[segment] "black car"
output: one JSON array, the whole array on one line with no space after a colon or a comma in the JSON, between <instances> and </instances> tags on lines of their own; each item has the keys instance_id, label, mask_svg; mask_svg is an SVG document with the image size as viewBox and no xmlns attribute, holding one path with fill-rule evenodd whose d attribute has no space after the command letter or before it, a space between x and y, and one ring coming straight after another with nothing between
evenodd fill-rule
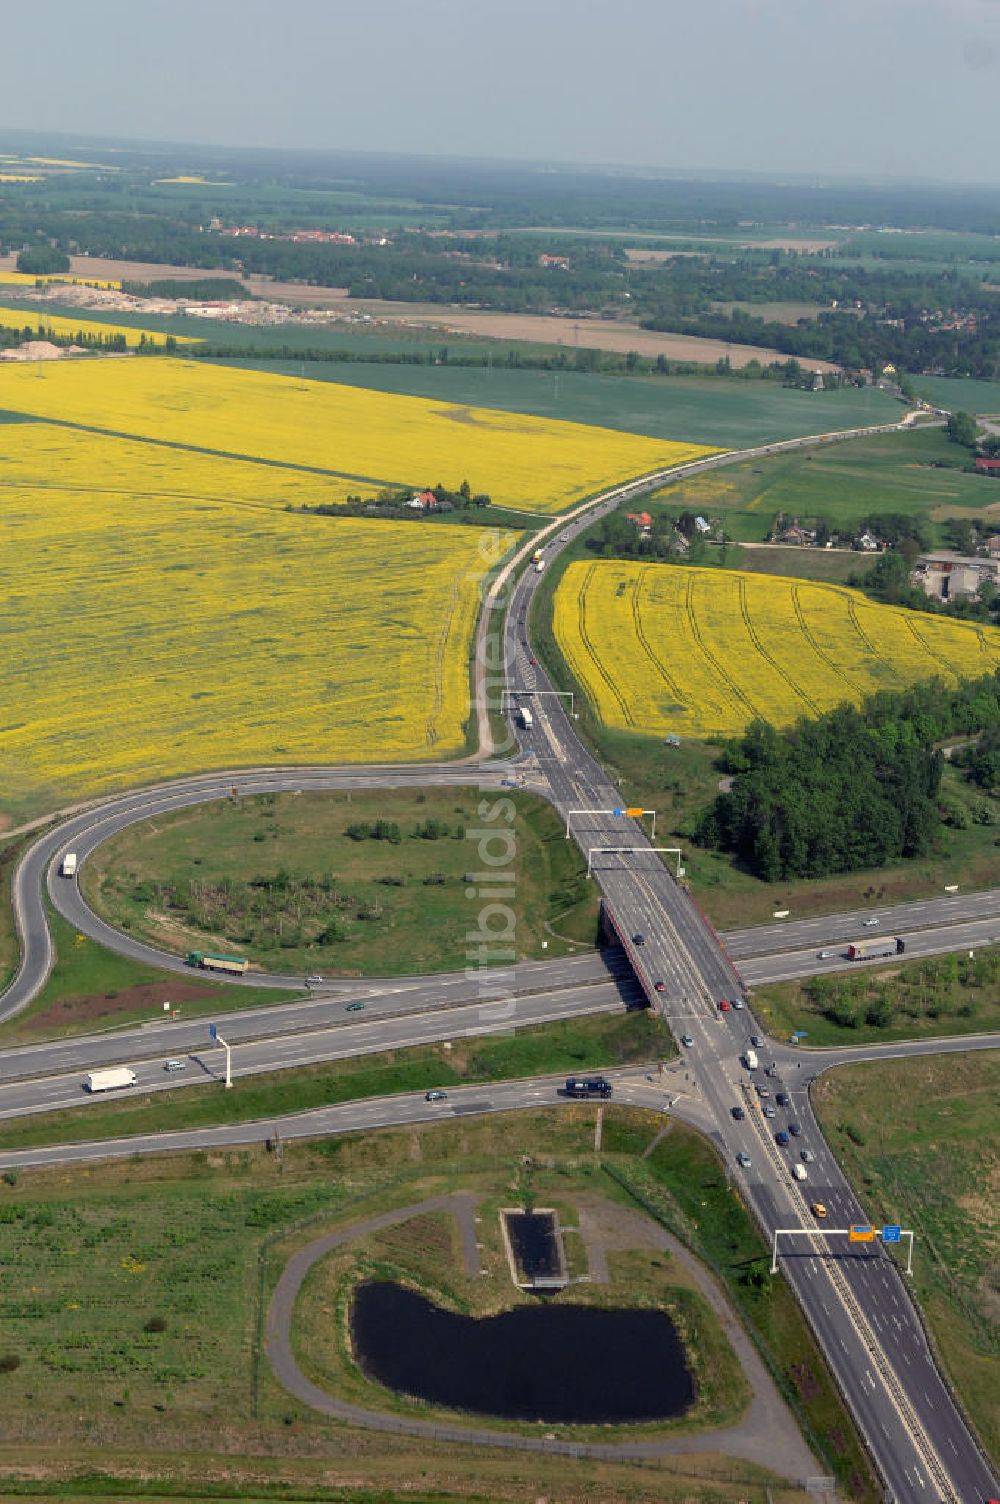
<instances>
[{"instance_id":1,"label":"black car","mask_svg":"<svg viewBox=\"0 0 1000 1504\"><path fill-rule=\"evenodd\" d=\"M784 1092L778 1092L776 1095L775 1100L778 1105L783 1107L789 1105L789 1096Z\"/></svg>"},{"instance_id":2,"label":"black car","mask_svg":"<svg viewBox=\"0 0 1000 1504\"><path fill-rule=\"evenodd\" d=\"M633 941L637 946L641 946L645 944L645 936L641 933L636 933L633 937Z\"/></svg>"},{"instance_id":3,"label":"black car","mask_svg":"<svg viewBox=\"0 0 1000 1504\"><path fill-rule=\"evenodd\" d=\"M743 1107L737 1105L732 1108L732 1116L735 1121L743 1121L745 1118L745 1111Z\"/></svg>"},{"instance_id":4,"label":"black car","mask_svg":"<svg viewBox=\"0 0 1000 1504\"><path fill-rule=\"evenodd\" d=\"M801 1136L802 1130L801 1125L797 1122L789 1122L788 1127L788 1131L791 1135L796 1137Z\"/></svg>"}]
</instances>

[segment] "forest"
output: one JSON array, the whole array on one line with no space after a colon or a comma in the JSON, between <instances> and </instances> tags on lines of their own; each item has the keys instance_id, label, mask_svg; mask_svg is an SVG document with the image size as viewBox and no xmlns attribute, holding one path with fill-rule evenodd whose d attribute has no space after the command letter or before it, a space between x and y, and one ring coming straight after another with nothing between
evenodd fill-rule
<instances>
[{"instance_id":1,"label":"forest","mask_svg":"<svg viewBox=\"0 0 1000 1504\"><path fill-rule=\"evenodd\" d=\"M928 852L945 816L938 804L945 759L935 745L951 735L984 732L1000 725L1000 674L992 674L951 688L938 680L924 681L901 693L880 692L857 707L845 704L815 719L803 719L785 732L755 720L741 737L728 742L721 762L732 778L731 790L719 794L689 832L701 846L733 853L756 876L767 882L870 869ZM984 746L983 777L989 777L996 742Z\"/></svg>"}]
</instances>

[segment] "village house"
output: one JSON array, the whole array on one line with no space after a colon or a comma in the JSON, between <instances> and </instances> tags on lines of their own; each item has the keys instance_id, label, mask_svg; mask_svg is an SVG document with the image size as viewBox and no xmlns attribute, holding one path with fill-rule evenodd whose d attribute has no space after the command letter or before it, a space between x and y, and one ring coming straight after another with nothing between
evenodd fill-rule
<instances>
[{"instance_id":1,"label":"village house","mask_svg":"<svg viewBox=\"0 0 1000 1504\"><path fill-rule=\"evenodd\" d=\"M632 524L638 528L642 536L648 536L652 526L652 516L647 511L626 514L626 521Z\"/></svg>"},{"instance_id":2,"label":"village house","mask_svg":"<svg viewBox=\"0 0 1000 1504\"><path fill-rule=\"evenodd\" d=\"M425 490L413 496L405 503L409 509L424 511L438 509L438 501L433 491Z\"/></svg>"},{"instance_id":3,"label":"village house","mask_svg":"<svg viewBox=\"0 0 1000 1504\"><path fill-rule=\"evenodd\" d=\"M975 458L974 462L977 473L990 475L1000 478L1000 457L986 457L980 456Z\"/></svg>"}]
</instances>

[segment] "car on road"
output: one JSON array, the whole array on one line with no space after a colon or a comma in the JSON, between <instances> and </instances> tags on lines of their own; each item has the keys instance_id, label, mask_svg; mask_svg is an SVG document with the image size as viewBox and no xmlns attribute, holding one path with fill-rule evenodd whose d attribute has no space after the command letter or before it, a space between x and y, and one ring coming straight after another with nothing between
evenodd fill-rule
<instances>
[{"instance_id":1,"label":"car on road","mask_svg":"<svg viewBox=\"0 0 1000 1504\"><path fill-rule=\"evenodd\" d=\"M169 1073L172 1073L186 1068L186 1061L179 1059L168 1059L164 1065L164 1070Z\"/></svg>"},{"instance_id":2,"label":"car on road","mask_svg":"<svg viewBox=\"0 0 1000 1504\"><path fill-rule=\"evenodd\" d=\"M306 987L310 988L323 985L324 979L321 975L315 974L305 977L305 983Z\"/></svg>"},{"instance_id":3,"label":"car on road","mask_svg":"<svg viewBox=\"0 0 1000 1504\"><path fill-rule=\"evenodd\" d=\"M731 1003L726 999L721 999L718 1004L719 1011L725 1013L731 1011Z\"/></svg>"},{"instance_id":4,"label":"car on road","mask_svg":"<svg viewBox=\"0 0 1000 1504\"><path fill-rule=\"evenodd\" d=\"M658 993L662 993L666 990L664 982L661 980L657 980L654 985L654 990Z\"/></svg>"},{"instance_id":5,"label":"car on road","mask_svg":"<svg viewBox=\"0 0 1000 1504\"><path fill-rule=\"evenodd\" d=\"M758 1097L767 1099L770 1095L770 1091L764 1084L758 1081L759 1082L755 1082L755 1089Z\"/></svg>"},{"instance_id":6,"label":"car on road","mask_svg":"<svg viewBox=\"0 0 1000 1504\"><path fill-rule=\"evenodd\" d=\"M739 1166L744 1169L750 1169L752 1162L750 1156L742 1151L736 1154L736 1161Z\"/></svg>"},{"instance_id":7,"label":"car on road","mask_svg":"<svg viewBox=\"0 0 1000 1504\"><path fill-rule=\"evenodd\" d=\"M762 1037L754 1033L750 1038L750 1043L753 1048L758 1049L762 1048L764 1041Z\"/></svg>"},{"instance_id":8,"label":"car on road","mask_svg":"<svg viewBox=\"0 0 1000 1504\"><path fill-rule=\"evenodd\" d=\"M812 1202L811 1209L812 1213L817 1219L821 1220L826 1218L828 1214L825 1204L820 1201Z\"/></svg>"},{"instance_id":9,"label":"car on road","mask_svg":"<svg viewBox=\"0 0 1000 1504\"><path fill-rule=\"evenodd\" d=\"M816 1157L813 1151L807 1148L803 1148L801 1151L801 1157L804 1162L809 1163L814 1163Z\"/></svg>"},{"instance_id":10,"label":"car on road","mask_svg":"<svg viewBox=\"0 0 1000 1504\"><path fill-rule=\"evenodd\" d=\"M447 1093L439 1089L434 1089L425 1092L425 1101L430 1102L437 1102L447 1100Z\"/></svg>"},{"instance_id":11,"label":"car on road","mask_svg":"<svg viewBox=\"0 0 1000 1504\"><path fill-rule=\"evenodd\" d=\"M775 1134L775 1141L779 1146L784 1147L788 1145L790 1141L787 1131L779 1130Z\"/></svg>"},{"instance_id":12,"label":"car on road","mask_svg":"<svg viewBox=\"0 0 1000 1504\"><path fill-rule=\"evenodd\" d=\"M792 1168L793 1177L800 1182L807 1180L807 1171L804 1165L797 1163Z\"/></svg>"},{"instance_id":13,"label":"car on road","mask_svg":"<svg viewBox=\"0 0 1000 1504\"><path fill-rule=\"evenodd\" d=\"M772 1064L766 1068L765 1075L773 1079L777 1079L779 1073L776 1065L773 1061Z\"/></svg>"},{"instance_id":14,"label":"car on road","mask_svg":"<svg viewBox=\"0 0 1000 1504\"><path fill-rule=\"evenodd\" d=\"M863 921L863 927L878 927L880 922L876 916Z\"/></svg>"},{"instance_id":15,"label":"car on road","mask_svg":"<svg viewBox=\"0 0 1000 1504\"><path fill-rule=\"evenodd\" d=\"M366 1007L364 1001L358 1000L347 1004L345 1010L348 1012L355 1012L363 1010Z\"/></svg>"},{"instance_id":16,"label":"car on road","mask_svg":"<svg viewBox=\"0 0 1000 1504\"><path fill-rule=\"evenodd\" d=\"M801 1125L796 1120L788 1123L788 1132L794 1137L800 1137L802 1133Z\"/></svg>"},{"instance_id":17,"label":"car on road","mask_svg":"<svg viewBox=\"0 0 1000 1504\"><path fill-rule=\"evenodd\" d=\"M745 1009L745 1001L741 998L736 998L732 1000L732 1007L739 1012Z\"/></svg>"},{"instance_id":18,"label":"car on road","mask_svg":"<svg viewBox=\"0 0 1000 1504\"><path fill-rule=\"evenodd\" d=\"M824 960L828 959L832 956L833 952L828 949L821 949L818 953L818 959Z\"/></svg>"},{"instance_id":19,"label":"car on road","mask_svg":"<svg viewBox=\"0 0 1000 1504\"><path fill-rule=\"evenodd\" d=\"M775 1101L779 1106L784 1107L789 1104L789 1097L785 1092L780 1091L776 1093Z\"/></svg>"},{"instance_id":20,"label":"car on road","mask_svg":"<svg viewBox=\"0 0 1000 1504\"><path fill-rule=\"evenodd\" d=\"M645 936L641 933L636 933L633 937L633 941L636 946L641 946L645 944Z\"/></svg>"},{"instance_id":21,"label":"car on road","mask_svg":"<svg viewBox=\"0 0 1000 1504\"><path fill-rule=\"evenodd\" d=\"M762 1110L765 1117L770 1118L775 1118L777 1115L777 1110L773 1105L766 1102Z\"/></svg>"},{"instance_id":22,"label":"car on road","mask_svg":"<svg viewBox=\"0 0 1000 1504\"><path fill-rule=\"evenodd\" d=\"M743 1121L745 1118L745 1111L742 1106L736 1105L731 1110L732 1116L735 1121Z\"/></svg>"},{"instance_id":23,"label":"car on road","mask_svg":"<svg viewBox=\"0 0 1000 1504\"><path fill-rule=\"evenodd\" d=\"M694 1045L693 1037L686 1033L681 1036L681 1044L686 1047L690 1047Z\"/></svg>"}]
</instances>

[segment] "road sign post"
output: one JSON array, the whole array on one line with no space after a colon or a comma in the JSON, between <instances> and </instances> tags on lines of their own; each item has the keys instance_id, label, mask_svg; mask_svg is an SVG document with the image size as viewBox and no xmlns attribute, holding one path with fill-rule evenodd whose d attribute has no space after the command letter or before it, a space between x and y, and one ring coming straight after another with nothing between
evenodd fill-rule
<instances>
[{"instance_id":1,"label":"road sign post","mask_svg":"<svg viewBox=\"0 0 1000 1504\"><path fill-rule=\"evenodd\" d=\"M211 1042L221 1045L226 1050L226 1066L225 1085L226 1089L231 1089L232 1085L231 1064L231 1047L218 1033L217 1027L214 1023L209 1025L209 1035Z\"/></svg>"},{"instance_id":2,"label":"road sign post","mask_svg":"<svg viewBox=\"0 0 1000 1504\"><path fill-rule=\"evenodd\" d=\"M854 1224L845 1228L828 1228L820 1226L793 1228L778 1228L773 1230L771 1274L778 1274L778 1250L780 1237L805 1237L815 1239L819 1237L846 1237L850 1243L872 1243L879 1239L885 1244L895 1244L904 1239L908 1241L907 1275L912 1275L913 1231L894 1224L888 1224L880 1228L869 1224Z\"/></svg>"},{"instance_id":3,"label":"road sign post","mask_svg":"<svg viewBox=\"0 0 1000 1504\"><path fill-rule=\"evenodd\" d=\"M680 872L680 860L681 852L680 848L652 846L645 847L619 846L600 846L588 848L588 859L587 876L592 877L594 855L602 853L632 854L645 852L674 854L677 858L677 866L678 876Z\"/></svg>"}]
</instances>

